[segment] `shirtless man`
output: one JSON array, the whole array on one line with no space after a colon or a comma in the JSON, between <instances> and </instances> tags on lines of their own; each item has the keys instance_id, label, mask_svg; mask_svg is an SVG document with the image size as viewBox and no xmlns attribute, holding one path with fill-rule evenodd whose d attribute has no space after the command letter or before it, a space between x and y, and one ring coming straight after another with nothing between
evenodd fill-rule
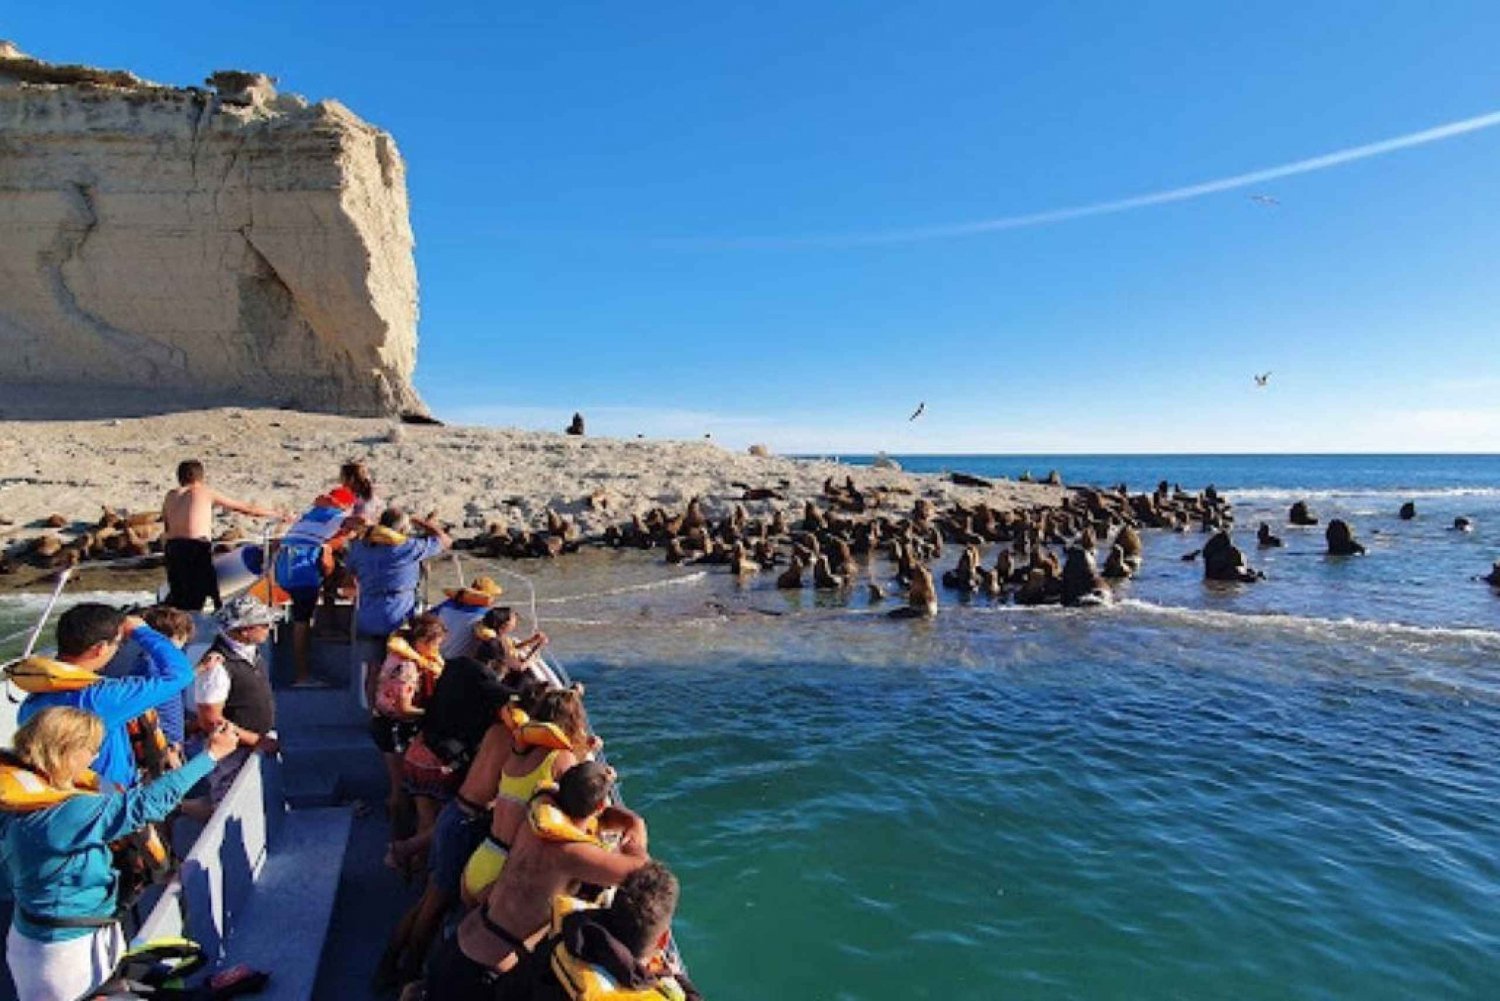
<instances>
[{"instance_id":1,"label":"shirtless man","mask_svg":"<svg viewBox=\"0 0 1500 1001\"><path fill-rule=\"evenodd\" d=\"M482 905L465 916L454 938L441 943L429 967L426 996L451 1001L495 1001L524 996L529 985L523 965L532 948L543 938L550 924L552 900L556 895L576 893L581 883L611 887L648 862L646 826L641 817L626 809L607 805L614 772L599 762L584 762L567 771L556 791L540 793L533 801L530 820L520 828L503 870ZM546 808L553 808L553 820L580 831L597 818L598 833L618 832L621 838L615 851L594 840L574 840L537 831Z\"/></svg>"},{"instance_id":2,"label":"shirtless man","mask_svg":"<svg viewBox=\"0 0 1500 1001\"><path fill-rule=\"evenodd\" d=\"M214 510L220 508L254 517L290 519L286 513L238 501L221 494L206 484L203 464L197 460L188 460L180 463L177 469L178 487L168 492L163 502L162 515L165 532L165 554L169 593L166 603L176 608L192 612L201 611L205 600L212 600L215 610L222 606L217 577L213 567L212 535Z\"/></svg>"}]
</instances>

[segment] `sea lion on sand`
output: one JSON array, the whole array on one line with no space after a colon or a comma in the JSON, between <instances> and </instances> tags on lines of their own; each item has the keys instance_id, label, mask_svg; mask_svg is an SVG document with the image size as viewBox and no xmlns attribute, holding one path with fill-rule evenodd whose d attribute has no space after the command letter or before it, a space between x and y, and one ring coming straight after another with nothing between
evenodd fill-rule
<instances>
[{"instance_id":1,"label":"sea lion on sand","mask_svg":"<svg viewBox=\"0 0 1500 1001\"><path fill-rule=\"evenodd\" d=\"M1311 514L1306 501L1299 500L1290 506L1288 519L1291 524L1299 526L1313 526L1319 523L1317 518Z\"/></svg>"},{"instance_id":2,"label":"sea lion on sand","mask_svg":"<svg viewBox=\"0 0 1500 1001\"><path fill-rule=\"evenodd\" d=\"M565 434L573 436L581 436L585 434L585 422L583 416L579 413L575 412L569 425L565 430Z\"/></svg>"},{"instance_id":3,"label":"sea lion on sand","mask_svg":"<svg viewBox=\"0 0 1500 1001\"><path fill-rule=\"evenodd\" d=\"M1361 555L1366 552L1365 547L1356 540L1350 526L1341 519L1333 519L1329 523L1325 532L1328 554L1340 556Z\"/></svg>"},{"instance_id":4,"label":"sea lion on sand","mask_svg":"<svg viewBox=\"0 0 1500 1001\"><path fill-rule=\"evenodd\" d=\"M1411 501L1406 501L1400 506L1398 517L1403 521L1415 519L1417 513L1415 504Z\"/></svg>"},{"instance_id":5,"label":"sea lion on sand","mask_svg":"<svg viewBox=\"0 0 1500 1001\"><path fill-rule=\"evenodd\" d=\"M1261 521L1257 533L1257 543L1260 548L1272 548L1284 546L1283 540L1272 534L1270 527L1267 523Z\"/></svg>"}]
</instances>

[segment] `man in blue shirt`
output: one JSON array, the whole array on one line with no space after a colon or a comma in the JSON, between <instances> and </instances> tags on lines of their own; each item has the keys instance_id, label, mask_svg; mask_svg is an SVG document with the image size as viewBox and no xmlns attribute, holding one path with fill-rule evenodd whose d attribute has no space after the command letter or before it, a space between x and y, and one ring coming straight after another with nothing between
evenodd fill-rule
<instances>
[{"instance_id":1,"label":"man in blue shirt","mask_svg":"<svg viewBox=\"0 0 1500 1001\"><path fill-rule=\"evenodd\" d=\"M358 582L359 604L355 628L361 637L378 638L383 643L390 633L401 627L416 609L422 561L441 554L451 546L451 539L435 521L408 516L395 507L382 513L378 525L351 546L345 563ZM407 532L412 524L426 532L426 536L408 537Z\"/></svg>"},{"instance_id":2,"label":"man in blue shirt","mask_svg":"<svg viewBox=\"0 0 1500 1001\"><path fill-rule=\"evenodd\" d=\"M126 638L132 639L152 662L151 676L116 679L104 677L75 690L29 694L18 709L18 721L21 725L45 707L70 706L90 711L102 718L106 734L91 768L105 781L125 788L137 784L137 769L126 724L169 699L179 697L195 678L191 664L172 642L146 625L144 620L99 603L83 603L62 614L57 623L57 661L96 674L108 664Z\"/></svg>"}]
</instances>

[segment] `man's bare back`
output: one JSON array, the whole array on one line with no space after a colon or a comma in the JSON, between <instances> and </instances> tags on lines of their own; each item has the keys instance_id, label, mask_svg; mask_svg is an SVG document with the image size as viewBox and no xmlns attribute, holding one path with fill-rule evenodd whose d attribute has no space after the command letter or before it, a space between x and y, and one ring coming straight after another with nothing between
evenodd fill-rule
<instances>
[{"instance_id":1,"label":"man's bare back","mask_svg":"<svg viewBox=\"0 0 1500 1001\"><path fill-rule=\"evenodd\" d=\"M213 520L215 507L256 517L287 517L284 513L235 500L222 495L204 482L199 481L172 489L166 495L162 508L166 539L186 539L209 540L213 537Z\"/></svg>"}]
</instances>

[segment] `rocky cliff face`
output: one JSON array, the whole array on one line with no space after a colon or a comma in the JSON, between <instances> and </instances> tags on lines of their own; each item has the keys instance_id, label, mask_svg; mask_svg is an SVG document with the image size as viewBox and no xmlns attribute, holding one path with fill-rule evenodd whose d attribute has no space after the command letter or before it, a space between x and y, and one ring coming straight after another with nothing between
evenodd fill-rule
<instances>
[{"instance_id":1,"label":"rocky cliff face","mask_svg":"<svg viewBox=\"0 0 1500 1001\"><path fill-rule=\"evenodd\" d=\"M391 137L330 100L311 105L298 96L276 94L268 77L217 72L204 88L162 87L121 72L43 64L0 42L0 383L149 389L164 396L224 403L263 403L368 416L423 409L410 383L416 352L417 286L403 164Z\"/></svg>"}]
</instances>

